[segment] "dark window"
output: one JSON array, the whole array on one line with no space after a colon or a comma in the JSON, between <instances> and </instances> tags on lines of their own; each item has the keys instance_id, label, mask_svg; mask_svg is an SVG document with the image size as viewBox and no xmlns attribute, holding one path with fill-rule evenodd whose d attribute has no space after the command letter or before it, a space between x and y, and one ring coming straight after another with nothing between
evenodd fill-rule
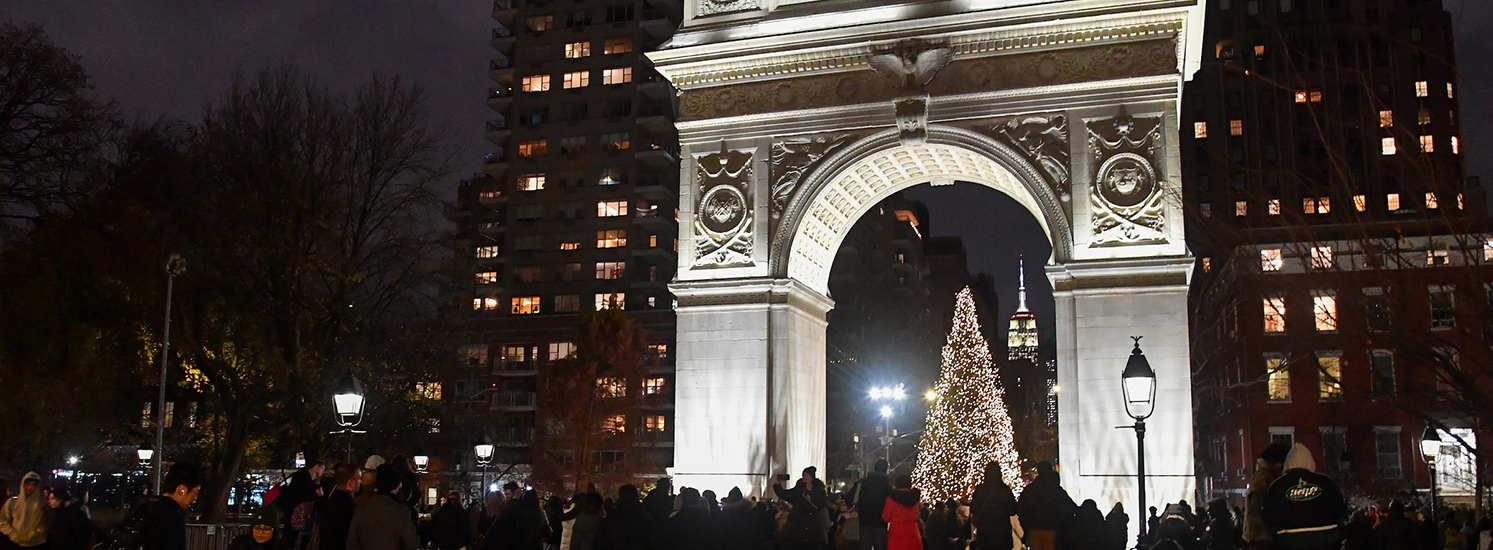
<instances>
[{"instance_id":1,"label":"dark window","mask_svg":"<svg viewBox=\"0 0 1493 550\"><path fill-rule=\"evenodd\" d=\"M548 122L549 118L549 112L548 107L537 107L524 112L521 118L524 124L533 125L542 124Z\"/></svg>"},{"instance_id":2,"label":"dark window","mask_svg":"<svg viewBox=\"0 0 1493 550\"><path fill-rule=\"evenodd\" d=\"M633 20L634 16L634 6L631 4L624 4L620 5L614 5L606 7L606 21L610 23L629 21Z\"/></svg>"}]
</instances>

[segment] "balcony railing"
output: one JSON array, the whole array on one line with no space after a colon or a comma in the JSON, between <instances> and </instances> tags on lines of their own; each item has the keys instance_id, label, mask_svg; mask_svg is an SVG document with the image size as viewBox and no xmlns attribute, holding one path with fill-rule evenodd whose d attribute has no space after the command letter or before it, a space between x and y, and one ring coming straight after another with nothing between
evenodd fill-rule
<instances>
[{"instance_id":1,"label":"balcony railing","mask_svg":"<svg viewBox=\"0 0 1493 550\"><path fill-rule=\"evenodd\" d=\"M499 26L493 27L491 33L491 38L495 39L512 37L512 35L510 30L500 24Z\"/></svg>"},{"instance_id":2,"label":"balcony railing","mask_svg":"<svg viewBox=\"0 0 1493 550\"><path fill-rule=\"evenodd\" d=\"M506 118L501 115L497 115L497 118L490 120L486 124L486 128L488 132L500 131L506 129Z\"/></svg>"},{"instance_id":3,"label":"balcony railing","mask_svg":"<svg viewBox=\"0 0 1493 550\"><path fill-rule=\"evenodd\" d=\"M510 407L531 407L535 406L536 400L535 392L524 392L504 391L493 394L493 408Z\"/></svg>"},{"instance_id":4,"label":"balcony railing","mask_svg":"<svg viewBox=\"0 0 1493 550\"><path fill-rule=\"evenodd\" d=\"M531 427L508 427L500 428L495 434L495 443L504 446L525 446L530 444L534 441L535 430Z\"/></svg>"},{"instance_id":5,"label":"balcony railing","mask_svg":"<svg viewBox=\"0 0 1493 550\"><path fill-rule=\"evenodd\" d=\"M511 66L510 60L505 56L500 53L496 53L497 57L490 59L490 63L489 66L490 70L497 70L506 69Z\"/></svg>"}]
</instances>

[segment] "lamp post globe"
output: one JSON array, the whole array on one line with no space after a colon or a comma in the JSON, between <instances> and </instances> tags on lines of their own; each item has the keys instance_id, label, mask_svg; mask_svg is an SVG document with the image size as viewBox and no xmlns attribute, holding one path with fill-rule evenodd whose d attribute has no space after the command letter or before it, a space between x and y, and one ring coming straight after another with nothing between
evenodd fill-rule
<instances>
[{"instance_id":1,"label":"lamp post globe","mask_svg":"<svg viewBox=\"0 0 1493 550\"><path fill-rule=\"evenodd\" d=\"M1440 453L1442 442L1436 429L1432 426L1428 425L1423 433L1420 443L1420 448L1423 458L1426 460L1430 479L1431 521L1434 526L1437 516L1438 507L1437 490L1437 465L1436 460Z\"/></svg>"},{"instance_id":2,"label":"lamp post globe","mask_svg":"<svg viewBox=\"0 0 1493 550\"><path fill-rule=\"evenodd\" d=\"M423 474L421 475L428 473L430 459L428 455L422 453L414 456L413 459L417 474Z\"/></svg>"},{"instance_id":3,"label":"lamp post globe","mask_svg":"<svg viewBox=\"0 0 1493 550\"><path fill-rule=\"evenodd\" d=\"M147 443L138 447L136 452L139 465L142 470L149 469L153 463L153 458L155 454L155 450Z\"/></svg>"},{"instance_id":4,"label":"lamp post globe","mask_svg":"<svg viewBox=\"0 0 1493 550\"><path fill-rule=\"evenodd\" d=\"M485 467L491 464L492 458L495 450L495 446L489 443L483 443L475 446L474 451L479 466Z\"/></svg>"},{"instance_id":5,"label":"lamp post globe","mask_svg":"<svg viewBox=\"0 0 1493 550\"><path fill-rule=\"evenodd\" d=\"M356 426L361 422L364 409L365 397L363 385L352 375L347 375L338 381L333 397L333 402L338 424L344 427Z\"/></svg>"}]
</instances>

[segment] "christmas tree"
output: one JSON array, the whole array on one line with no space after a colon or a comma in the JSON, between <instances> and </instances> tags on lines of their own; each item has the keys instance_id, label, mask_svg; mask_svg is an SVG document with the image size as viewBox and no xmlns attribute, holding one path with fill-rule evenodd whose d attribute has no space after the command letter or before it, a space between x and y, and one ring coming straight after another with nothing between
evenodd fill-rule
<instances>
[{"instance_id":1,"label":"christmas tree","mask_svg":"<svg viewBox=\"0 0 1493 550\"><path fill-rule=\"evenodd\" d=\"M943 360L940 378L935 387L937 401L929 411L920 445L920 453L913 477L914 485L922 490L924 499L935 503L951 498L962 499L971 495L975 487L983 481L985 465L993 461L1000 464L1003 478L1019 496L1023 483L1020 474L1020 458L1014 447L1012 422L1004 401L1004 392L997 378L988 344L981 332L971 291L967 286L958 294L952 329L942 350Z\"/></svg>"}]
</instances>

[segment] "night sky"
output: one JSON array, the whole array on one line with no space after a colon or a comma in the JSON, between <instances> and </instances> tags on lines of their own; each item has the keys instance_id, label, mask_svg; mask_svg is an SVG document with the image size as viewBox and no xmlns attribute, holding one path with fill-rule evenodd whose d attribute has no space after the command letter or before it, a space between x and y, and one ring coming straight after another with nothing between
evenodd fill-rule
<instances>
[{"instance_id":1,"label":"night sky","mask_svg":"<svg viewBox=\"0 0 1493 550\"><path fill-rule=\"evenodd\" d=\"M205 105L223 93L235 69L251 70L286 61L297 63L334 89L349 90L375 73L397 74L428 87L435 120L449 131L448 145L461 151L457 174L474 173L491 147L482 137L483 123L494 114L486 107L488 45L491 1L475 0L0 0L0 20L42 22L56 42L80 57L101 95L114 98L124 114L147 120L165 116L195 121ZM933 234L963 236L969 251L972 271L999 275L1003 315L1015 308L1015 255L1046 259L1049 246L1033 218L1011 200L988 188L962 184L943 188L919 187L909 194L929 204ZM1493 155L1480 154L1493 146L1493 101L1488 101L1493 75L1493 2L1482 0L1444 0L1456 26L1466 155L1470 173L1493 181ZM1052 307L1039 261L1027 264L1034 310L1050 328Z\"/></svg>"}]
</instances>

